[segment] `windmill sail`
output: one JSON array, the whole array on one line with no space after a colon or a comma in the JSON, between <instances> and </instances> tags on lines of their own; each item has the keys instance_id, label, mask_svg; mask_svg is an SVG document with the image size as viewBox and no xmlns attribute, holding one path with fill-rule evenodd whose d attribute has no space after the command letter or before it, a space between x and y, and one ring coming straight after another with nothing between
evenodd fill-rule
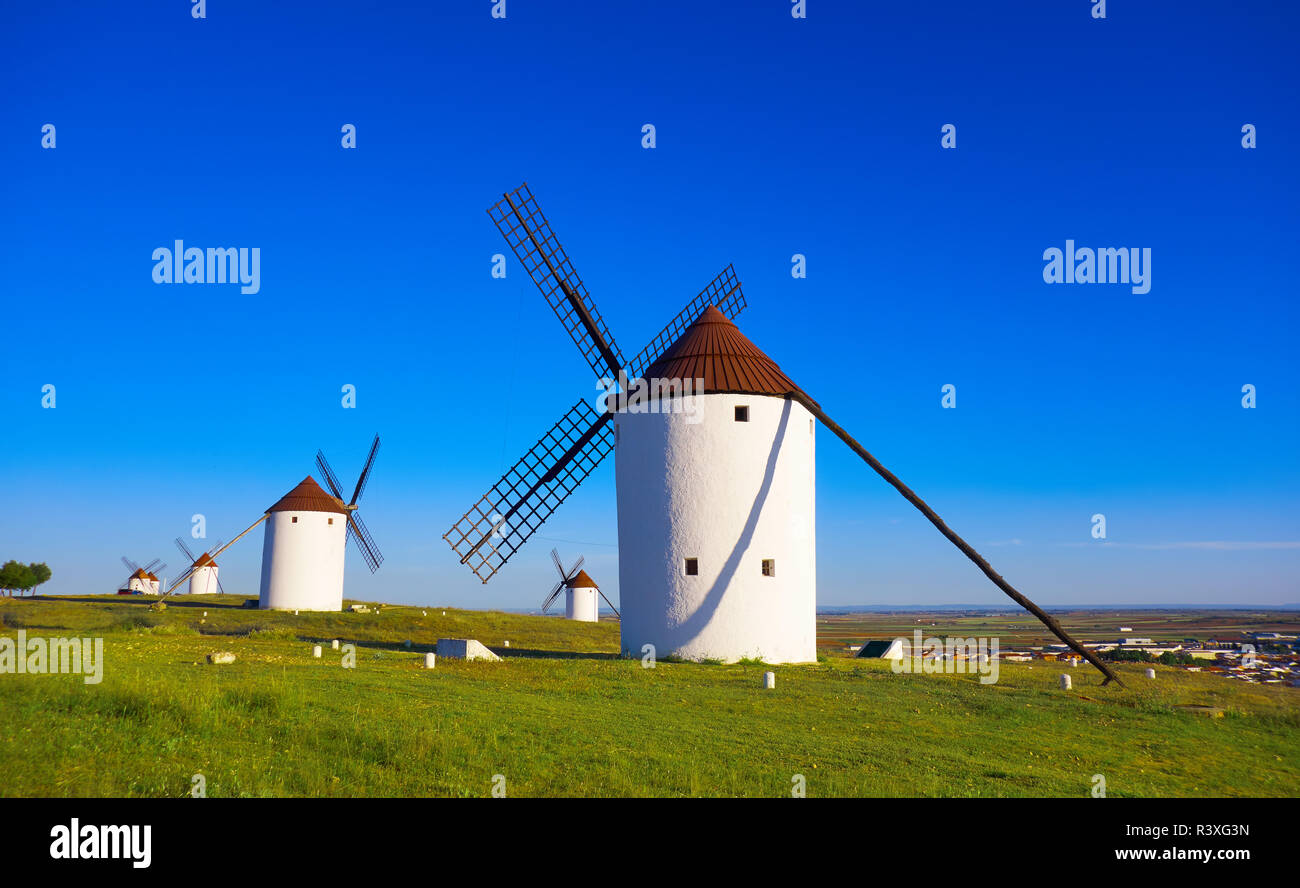
<instances>
[{"instance_id":1,"label":"windmill sail","mask_svg":"<svg viewBox=\"0 0 1300 888\"><path fill-rule=\"evenodd\" d=\"M613 432L609 425L610 413L600 413L585 401L579 400L557 423L480 498L444 536L453 549L485 584L587 477L613 448Z\"/></svg>"},{"instance_id":2,"label":"windmill sail","mask_svg":"<svg viewBox=\"0 0 1300 888\"><path fill-rule=\"evenodd\" d=\"M602 414L580 401L443 536L485 584L613 449L613 435L608 427L609 413ZM630 376L635 379L669 347L679 333L710 305L715 305L732 321L746 308L743 292L730 264L634 359ZM584 420L587 424L584 433L576 432Z\"/></svg>"},{"instance_id":3,"label":"windmill sail","mask_svg":"<svg viewBox=\"0 0 1300 888\"><path fill-rule=\"evenodd\" d=\"M734 321L746 306L741 284L736 278L733 268L730 264L679 313L631 362L627 371L629 379L636 379L674 343L686 328L698 318L710 306L716 307L730 320Z\"/></svg>"},{"instance_id":4,"label":"windmill sail","mask_svg":"<svg viewBox=\"0 0 1300 888\"><path fill-rule=\"evenodd\" d=\"M356 505L366 486L380 445L380 438L376 434L366 461L357 481L351 501L346 504L347 514L347 535L357 546L372 573L381 565L383 558L367 528L356 511ZM316 463L332 495L340 504L344 503L341 485L322 451L317 452Z\"/></svg>"},{"instance_id":5,"label":"windmill sail","mask_svg":"<svg viewBox=\"0 0 1300 888\"><path fill-rule=\"evenodd\" d=\"M561 321L597 377L615 376L625 365L611 334L577 273L525 182L487 211L518 259Z\"/></svg>"},{"instance_id":6,"label":"windmill sail","mask_svg":"<svg viewBox=\"0 0 1300 888\"><path fill-rule=\"evenodd\" d=\"M384 558L377 548L372 537L357 513L353 511L347 515L349 537L356 543L372 573L376 571L382 562Z\"/></svg>"}]
</instances>

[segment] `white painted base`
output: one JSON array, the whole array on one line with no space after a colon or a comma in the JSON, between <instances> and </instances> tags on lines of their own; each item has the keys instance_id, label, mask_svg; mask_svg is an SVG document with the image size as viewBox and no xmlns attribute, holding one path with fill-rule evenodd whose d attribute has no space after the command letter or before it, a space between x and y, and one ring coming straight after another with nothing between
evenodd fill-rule
<instances>
[{"instance_id":1,"label":"white painted base","mask_svg":"<svg viewBox=\"0 0 1300 888\"><path fill-rule=\"evenodd\" d=\"M341 611L343 598L344 560L346 541L346 523L343 515L308 511L273 511L266 522L259 606L264 609L315 611Z\"/></svg>"},{"instance_id":2,"label":"white painted base","mask_svg":"<svg viewBox=\"0 0 1300 888\"><path fill-rule=\"evenodd\" d=\"M622 650L625 656L640 658L647 643L659 658L671 655L693 660L757 658L772 664L816 661L815 476L815 431L811 414L801 405L780 397L715 394L700 396L698 423L687 413L620 414L615 417ZM748 422L735 422L735 407L748 406ZM763 575L762 560L774 559L774 576ZM698 574L687 575L685 559L695 558Z\"/></svg>"},{"instance_id":3,"label":"white painted base","mask_svg":"<svg viewBox=\"0 0 1300 888\"><path fill-rule=\"evenodd\" d=\"M598 607L598 594L596 589L588 587L581 588L571 588L566 591L566 618L574 621L597 622L599 618Z\"/></svg>"}]
</instances>

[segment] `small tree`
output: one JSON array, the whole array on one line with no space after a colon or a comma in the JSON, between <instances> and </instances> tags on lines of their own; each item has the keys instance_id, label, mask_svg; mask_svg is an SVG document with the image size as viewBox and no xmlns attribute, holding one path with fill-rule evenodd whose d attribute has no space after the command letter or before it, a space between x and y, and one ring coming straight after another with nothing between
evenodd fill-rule
<instances>
[{"instance_id":1,"label":"small tree","mask_svg":"<svg viewBox=\"0 0 1300 888\"><path fill-rule=\"evenodd\" d=\"M0 590L10 597L14 591L23 589L24 574L26 567L17 561L11 560L0 566Z\"/></svg>"},{"instance_id":2,"label":"small tree","mask_svg":"<svg viewBox=\"0 0 1300 888\"><path fill-rule=\"evenodd\" d=\"M52 575L50 568L44 563L23 564L15 560L11 560L0 566L0 591L11 597L15 591L22 592L31 590L47 581Z\"/></svg>"},{"instance_id":3,"label":"small tree","mask_svg":"<svg viewBox=\"0 0 1300 888\"><path fill-rule=\"evenodd\" d=\"M51 578L52 572L47 564L34 562L28 565L28 569L31 575L32 581L26 588L32 590L46 582Z\"/></svg>"}]
</instances>

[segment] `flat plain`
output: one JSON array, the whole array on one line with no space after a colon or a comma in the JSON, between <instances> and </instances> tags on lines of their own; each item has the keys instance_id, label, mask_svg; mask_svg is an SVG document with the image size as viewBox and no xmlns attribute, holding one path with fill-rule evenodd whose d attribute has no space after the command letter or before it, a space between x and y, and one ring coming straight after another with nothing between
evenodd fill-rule
<instances>
[{"instance_id":1,"label":"flat plain","mask_svg":"<svg viewBox=\"0 0 1300 888\"><path fill-rule=\"evenodd\" d=\"M1300 689L1160 666L1150 681L1138 665L1118 665L1128 687L1102 686L1096 672L1059 663L1003 663L994 685L965 674L895 674L887 662L852 659L847 644L897 635L998 635L1006 645L1050 643L1026 616L1009 613L905 613L828 616L819 620L820 662L802 666L727 665L619 659L617 621L582 624L547 616L385 605L369 613L289 614L243 608L243 597L175 598L160 612L144 597L0 599L0 636L103 637L104 680L90 686L80 675L0 675L0 796L188 796L201 774L207 796L490 796L495 785L511 796L787 796L802 777L808 796L1090 796L1101 775L1108 796L1300 796ZM1086 641L1112 637L1120 620L1137 635L1167 638L1296 627L1296 614L1233 612L1063 612L1057 615ZM505 658L495 663L443 659L428 671L422 662L439 637L474 637ZM355 666L347 669L330 640L353 646ZM207 653L233 651L235 663L210 666ZM1057 677L1071 671L1074 690L1060 691ZM778 675L774 691L760 686L768 668Z\"/></svg>"}]
</instances>

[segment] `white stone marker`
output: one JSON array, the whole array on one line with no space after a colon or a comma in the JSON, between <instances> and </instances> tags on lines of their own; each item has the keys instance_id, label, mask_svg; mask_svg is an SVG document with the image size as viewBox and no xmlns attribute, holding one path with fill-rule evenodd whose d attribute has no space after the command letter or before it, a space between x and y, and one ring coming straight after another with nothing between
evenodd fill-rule
<instances>
[{"instance_id":1,"label":"white stone marker","mask_svg":"<svg viewBox=\"0 0 1300 888\"><path fill-rule=\"evenodd\" d=\"M510 646L510 642L509 640L505 640L504 645L507 648L511 647Z\"/></svg>"},{"instance_id":2,"label":"white stone marker","mask_svg":"<svg viewBox=\"0 0 1300 888\"><path fill-rule=\"evenodd\" d=\"M435 653L426 653L424 661L425 667L427 669L431 669L435 668Z\"/></svg>"},{"instance_id":3,"label":"white stone marker","mask_svg":"<svg viewBox=\"0 0 1300 888\"><path fill-rule=\"evenodd\" d=\"M332 649L336 650L340 649L340 641L337 639L333 639L331 645Z\"/></svg>"},{"instance_id":4,"label":"white stone marker","mask_svg":"<svg viewBox=\"0 0 1300 888\"><path fill-rule=\"evenodd\" d=\"M1071 690L1072 686L1072 680L1070 674L1060 674L1060 689L1066 691Z\"/></svg>"},{"instance_id":5,"label":"white stone marker","mask_svg":"<svg viewBox=\"0 0 1300 888\"><path fill-rule=\"evenodd\" d=\"M483 660L496 661L501 659L475 639L454 639L444 638L437 641L437 652L440 656L470 660Z\"/></svg>"},{"instance_id":6,"label":"white stone marker","mask_svg":"<svg viewBox=\"0 0 1300 888\"><path fill-rule=\"evenodd\" d=\"M1145 670L1145 677L1149 679L1154 679L1156 676L1155 670L1153 668L1149 668Z\"/></svg>"},{"instance_id":7,"label":"white stone marker","mask_svg":"<svg viewBox=\"0 0 1300 888\"><path fill-rule=\"evenodd\" d=\"M769 671L764 673L763 678L763 687L766 689L775 689L776 677L774 672Z\"/></svg>"},{"instance_id":8,"label":"white stone marker","mask_svg":"<svg viewBox=\"0 0 1300 888\"><path fill-rule=\"evenodd\" d=\"M320 645L315 645L312 650L312 654L314 658L322 658L322 649Z\"/></svg>"}]
</instances>

